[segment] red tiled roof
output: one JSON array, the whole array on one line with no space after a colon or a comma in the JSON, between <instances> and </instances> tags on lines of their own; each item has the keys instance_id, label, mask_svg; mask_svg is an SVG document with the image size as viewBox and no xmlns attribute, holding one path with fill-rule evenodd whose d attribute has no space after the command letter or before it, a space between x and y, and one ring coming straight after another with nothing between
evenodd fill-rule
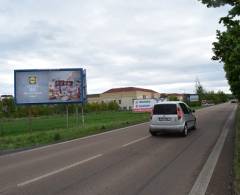
<instances>
[{"instance_id":1,"label":"red tiled roof","mask_svg":"<svg viewBox=\"0 0 240 195\"><path fill-rule=\"evenodd\" d=\"M171 93L166 95L173 96L182 96L186 94L175 93Z\"/></svg>"},{"instance_id":2,"label":"red tiled roof","mask_svg":"<svg viewBox=\"0 0 240 195\"><path fill-rule=\"evenodd\" d=\"M105 93L112 93L121 92L125 92L140 91L155 93L159 93L158 92L148 89L141 88L131 87L126 87L122 88L113 88L109 90L104 92Z\"/></svg>"},{"instance_id":3,"label":"red tiled roof","mask_svg":"<svg viewBox=\"0 0 240 195\"><path fill-rule=\"evenodd\" d=\"M90 94L86 96L89 98L96 98L100 97L100 94Z\"/></svg>"}]
</instances>

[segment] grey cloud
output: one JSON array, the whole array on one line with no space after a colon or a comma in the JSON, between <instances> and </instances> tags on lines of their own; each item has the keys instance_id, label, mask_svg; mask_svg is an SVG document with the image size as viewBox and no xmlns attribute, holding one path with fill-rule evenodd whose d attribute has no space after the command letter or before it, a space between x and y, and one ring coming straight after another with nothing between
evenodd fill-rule
<instances>
[{"instance_id":1,"label":"grey cloud","mask_svg":"<svg viewBox=\"0 0 240 195\"><path fill-rule=\"evenodd\" d=\"M14 68L31 68L30 62L46 63L45 66L54 67L77 67L82 66L88 70L88 88L90 93L100 92L108 87L128 86L151 87L158 89L159 85L164 88L159 91L167 89L166 85L170 84L172 91L185 87L189 89L197 76L207 85L215 80L225 80L222 66L210 60L212 54L211 49L211 43L214 39L216 28L219 28L218 18L226 13L226 8L216 9L207 9L196 0L183 0L165 1L145 0L141 1L111 0L96 1L96 0L67 2L60 0L44 1L37 2L32 0L10 1L0 1L0 15L5 19L0 22L0 59L0 64L3 69L0 75L11 75ZM13 60L15 64L11 68L7 68ZM228 88L227 84L223 82L221 86ZM33 67L39 67L38 63Z\"/></svg>"},{"instance_id":2,"label":"grey cloud","mask_svg":"<svg viewBox=\"0 0 240 195\"><path fill-rule=\"evenodd\" d=\"M39 53L46 51L48 51L54 48L61 46L61 40L58 40L58 39L64 31L61 27L51 25L45 21L33 21L23 28L22 32L17 32L19 33L15 34L0 33L0 56L3 57L13 57L17 55L28 55L34 53L38 54ZM68 44L64 43L65 47Z\"/></svg>"}]
</instances>

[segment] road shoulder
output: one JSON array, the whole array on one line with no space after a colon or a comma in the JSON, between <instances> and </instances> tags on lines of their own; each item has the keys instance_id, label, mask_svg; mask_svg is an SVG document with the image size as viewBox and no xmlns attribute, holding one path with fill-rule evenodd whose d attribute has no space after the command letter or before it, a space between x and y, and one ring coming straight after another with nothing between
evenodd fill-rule
<instances>
[{"instance_id":1,"label":"road shoulder","mask_svg":"<svg viewBox=\"0 0 240 195\"><path fill-rule=\"evenodd\" d=\"M215 168L211 179L207 190L206 195L230 195L234 194L233 191L233 163L234 155L235 125L235 121L232 125L226 140L222 151L218 160L218 162Z\"/></svg>"}]
</instances>

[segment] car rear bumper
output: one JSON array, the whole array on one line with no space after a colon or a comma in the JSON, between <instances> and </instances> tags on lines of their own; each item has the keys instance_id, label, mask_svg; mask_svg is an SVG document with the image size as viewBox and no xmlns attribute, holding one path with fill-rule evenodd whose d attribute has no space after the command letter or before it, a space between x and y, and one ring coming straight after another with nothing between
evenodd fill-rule
<instances>
[{"instance_id":1,"label":"car rear bumper","mask_svg":"<svg viewBox=\"0 0 240 195\"><path fill-rule=\"evenodd\" d=\"M180 124L182 125L170 125L172 126L168 125L150 125L150 129L148 129L152 132L182 132L184 128L184 124Z\"/></svg>"}]
</instances>

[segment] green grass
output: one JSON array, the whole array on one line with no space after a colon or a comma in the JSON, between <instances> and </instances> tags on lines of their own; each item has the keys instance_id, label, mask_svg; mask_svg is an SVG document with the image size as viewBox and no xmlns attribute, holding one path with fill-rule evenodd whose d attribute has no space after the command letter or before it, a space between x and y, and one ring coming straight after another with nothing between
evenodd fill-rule
<instances>
[{"instance_id":1,"label":"green grass","mask_svg":"<svg viewBox=\"0 0 240 195\"><path fill-rule=\"evenodd\" d=\"M94 134L106 131L117 128L123 127L134 124L147 121L149 120L149 113L116 112L105 111L107 112L102 112L90 113L85 115L85 124L86 125L82 126L81 119L81 115L79 115L79 124L77 124L77 120L75 115L69 116L69 128L66 128L66 116L62 116L58 115L54 116L49 116L32 118L32 129L30 132L29 126L29 122L27 118L17 119L1 119L0 124L0 150L11 149L44 145L48 144L72 139Z\"/></svg>"},{"instance_id":2,"label":"green grass","mask_svg":"<svg viewBox=\"0 0 240 195\"><path fill-rule=\"evenodd\" d=\"M234 180L235 191L237 191L239 195L240 189L240 108L238 107L236 118L236 127L235 142L235 146L234 163L234 178L235 182Z\"/></svg>"}]
</instances>

